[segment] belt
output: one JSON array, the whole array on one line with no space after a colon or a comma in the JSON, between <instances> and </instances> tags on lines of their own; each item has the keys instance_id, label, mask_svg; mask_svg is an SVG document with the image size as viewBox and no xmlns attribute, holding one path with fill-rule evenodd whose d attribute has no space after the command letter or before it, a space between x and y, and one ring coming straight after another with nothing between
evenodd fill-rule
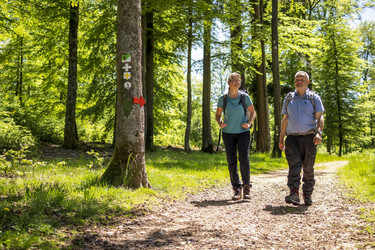
<instances>
[{"instance_id":1,"label":"belt","mask_svg":"<svg viewBox=\"0 0 375 250\"><path fill-rule=\"evenodd\" d=\"M289 135L296 136L303 136L312 134L316 134L316 130L314 129L308 131L307 132L301 133L287 133L288 137Z\"/></svg>"}]
</instances>

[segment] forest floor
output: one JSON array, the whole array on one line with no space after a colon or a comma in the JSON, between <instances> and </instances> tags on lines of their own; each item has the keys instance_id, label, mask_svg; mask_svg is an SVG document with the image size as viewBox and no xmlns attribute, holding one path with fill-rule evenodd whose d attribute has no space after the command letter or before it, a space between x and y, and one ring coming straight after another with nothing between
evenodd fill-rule
<instances>
[{"instance_id":1,"label":"forest floor","mask_svg":"<svg viewBox=\"0 0 375 250\"><path fill-rule=\"evenodd\" d=\"M242 201L236 202L231 201L232 191L229 186L213 188L194 195L189 195L185 200L165 202L161 205L143 214L128 218L116 218L114 224L105 226L95 225L81 229L79 235L69 243L71 248L100 249L270 249L362 249L375 248L375 235L368 232L375 229L375 223L366 221L360 217L364 208L374 210L374 203L361 203L345 198L345 190L336 176L336 170L348 162L343 161L320 164L316 170L316 183L312 206L294 206L285 203L284 198L289 192L286 185L287 175L287 170L252 176L251 202Z\"/></svg>"}]
</instances>

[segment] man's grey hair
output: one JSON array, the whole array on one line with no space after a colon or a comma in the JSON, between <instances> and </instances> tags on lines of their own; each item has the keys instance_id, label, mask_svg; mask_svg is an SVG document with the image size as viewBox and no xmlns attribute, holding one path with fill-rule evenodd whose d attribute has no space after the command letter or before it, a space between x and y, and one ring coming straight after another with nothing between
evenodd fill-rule
<instances>
[{"instance_id":1,"label":"man's grey hair","mask_svg":"<svg viewBox=\"0 0 375 250\"><path fill-rule=\"evenodd\" d=\"M299 75L304 75L307 79L307 81L309 81L309 77L308 73L307 73L304 71L299 71L295 74L295 78Z\"/></svg>"}]
</instances>

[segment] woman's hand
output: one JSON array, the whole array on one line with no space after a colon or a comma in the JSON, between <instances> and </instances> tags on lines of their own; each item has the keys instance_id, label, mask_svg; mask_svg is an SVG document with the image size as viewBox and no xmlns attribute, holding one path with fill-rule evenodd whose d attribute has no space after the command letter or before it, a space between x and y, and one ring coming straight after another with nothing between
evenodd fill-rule
<instances>
[{"instance_id":1,"label":"woman's hand","mask_svg":"<svg viewBox=\"0 0 375 250\"><path fill-rule=\"evenodd\" d=\"M243 128L247 129L251 128L251 123L243 123L242 126Z\"/></svg>"},{"instance_id":2,"label":"woman's hand","mask_svg":"<svg viewBox=\"0 0 375 250\"><path fill-rule=\"evenodd\" d=\"M227 124L223 122L220 122L219 125L221 129L227 126Z\"/></svg>"}]
</instances>

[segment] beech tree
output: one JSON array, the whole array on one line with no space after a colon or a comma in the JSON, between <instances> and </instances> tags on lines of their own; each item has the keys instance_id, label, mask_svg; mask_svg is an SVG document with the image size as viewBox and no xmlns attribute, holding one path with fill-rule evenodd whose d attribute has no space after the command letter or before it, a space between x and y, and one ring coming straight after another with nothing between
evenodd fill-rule
<instances>
[{"instance_id":1,"label":"beech tree","mask_svg":"<svg viewBox=\"0 0 375 250\"><path fill-rule=\"evenodd\" d=\"M278 146L279 135L281 128L281 91L280 86L279 63L279 52L278 45L279 47L278 34L278 0L272 0L272 61L273 83L274 105L274 123L275 121L274 130L274 141L273 145L272 156L280 158L282 155L282 153Z\"/></svg>"},{"instance_id":2,"label":"beech tree","mask_svg":"<svg viewBox=\"0 0 375 250\"><path fill-rule=\"evenodd\" d=\"M204 19L203 50L203 85L202 118L202 151L207 152L214 153L213 142L211 130L211 68L211 41L212 19L213 19L211 13L207 10L211 8L207 8L207 9L204 15ZM205 0L208 7L212 6L212 0Z\"/></svg>"},{"instance_id":3,"label":"beech tree","mask_svg":"<svg viewBox=\"0 0 375 250\"><path fill-rule=\"evenodd\" d=\"M69 61L68 82L68 86L66 104L65 120L64 137L63 147L70 149L76 148L77 146L76 140L77 134L77 130L75 114L76 107L77 91L77 60L78 38L79 9L78 3L71 2L70 7L69 30Z\"/></svg>"},{"instance_id":4,"label":"beech tree","mask_svg":"<svg viewBox=\"0 0 375 250\"><path fill-rule=\"evenodd\" d=\"M117 12L117 36L116 59L117 88L116 125L116 143L113 157L108 167L100 179L114 185L124 185L131 188L148 187L150 186L147 176L145 162L144 120L144 100L142 96L142 37L141 14L141 0L119 0Z\"/></svg>"},{"instance_id":5,"label":"beech tree","mask_svg":"<svg viewBox=\"0 0 375 250\"><path fill-rule=\"evenodd\" d=\"M185 151L189 152L191 151L190 144L191 123L192 113L192 89L191 82L192 58L192 54L193 32L193 4L190 0L188 7L188 29L187 36L188 42L187 63L187 118L186 123L185 136L184 147Z\"/></svg>"},{"instance_id":6,"label":"beech tree","mask_svg":"<svg viewBox=\"0 0 375 250\"><path fill-rule=\"evenodd\" d=\"M264 12L263 7L263 0L253 2L254 14L254 18L256 27L255 29L256 39L259 39L259 44L258 48L261 52L261 61L257 63L256 69L257 95L257 126L258 124L257 136L256 151L261 152L269 152L271 143L269 123L269 116L268 99L267 88L266 69L266 65L265 42L263 36L263 16Z\"/></svg>"}]
</instances>

